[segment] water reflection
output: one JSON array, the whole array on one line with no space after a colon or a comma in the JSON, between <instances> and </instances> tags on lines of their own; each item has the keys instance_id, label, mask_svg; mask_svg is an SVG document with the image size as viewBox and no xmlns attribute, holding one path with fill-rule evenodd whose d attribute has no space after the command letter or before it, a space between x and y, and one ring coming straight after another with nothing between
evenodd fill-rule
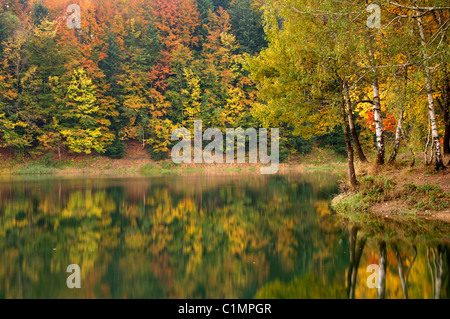
<instances>
[{"instance_id":1,"label":"water reflection","mask_svg":"<svg viewBox=\"0 0 450 319\"><path fill-rule=\"evenodd\" d=\"M448 242L444 241L440 242L435 239L431 241L422 241L394 238L388 240L372 238L367 239L364 235L357 236L360 226L352 226L350 230L350 260L347 272L347 294L350 299L357 298L376 298L380 299L389 298L433 298L438 299L447 298L450 290L449 273L450 257ZM370 265L376 265L378 270L376 289L368 289L369 283L375 283L371 278L372 270L366 268ZM363 282L357 284L357 278ZM369 244L365 245L368 240Z\"/></svg>"},{"instance_id":2,"label":"water reflection","mask_svg":"<svg viewBox=\"0 0 450 319\"><path fill-rule=\"evenodd\" d=\"M336 184L337 176L327 173L313 173L270 176L232 174L228 176L206 175L111 179L44 179L1 182L0 187L0 298L355 298L431 298L435 297L448 298L449 286L448 273L449 255L443 243L396 241L386 238L381 241L366 229L344 223L329 209L329 197L338 191ZM81 268L81 289L67 289L65 268L70 264L78 264ZM366 267L371 264L380 264L380 289L368 289Z\"/></svg>"}]
</instances>

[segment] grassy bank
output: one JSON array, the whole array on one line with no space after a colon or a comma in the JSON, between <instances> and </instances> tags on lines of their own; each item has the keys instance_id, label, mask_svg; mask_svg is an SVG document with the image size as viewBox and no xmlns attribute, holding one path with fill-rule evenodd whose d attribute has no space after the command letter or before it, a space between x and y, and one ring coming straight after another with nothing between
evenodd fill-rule
<instances>
[{"instance_id":1,"label":"grassy bank","mask_svg":"<svg viewBox=\"0 0 450 319\"><path fill-rule=\"evenodd\" d=\"M0 158L0 175L84 175L142 175L146 176L177 173L216 172L238 172L259 173L262 164L196 164L185 164L177 165L169 159L158 161L154 161L146 151L142 150L141 145L130 145L123 159L113 159L99 155L72 155L64 154L61 159L55 154L50 153L38 156L18 159L4 154ZM307 155L300 155L290 158L279 166L279 172L287 172L295 170L324 170L343 171L345 167L345 159L331 149L317 148Z\"/></svg>"},{"instance_id":2,"label":"grassy bank","mask_svg":"<svg viewBox=\"0 0 450 319\"><path fill-rule=\"evenodd\" d=\"M437 172L420 163L413 168L401 163L396 166L386 166L379 170L369 166L359 166L357 171L359 186L355 189L351 189L343 185L344 192L333 199L332 206L339 214L352 221L360 223L367 222L373 216L400 221L414 220L419 218L425 220L437 220L450 223L450 168Z\"/></svg>"}]
</instances>

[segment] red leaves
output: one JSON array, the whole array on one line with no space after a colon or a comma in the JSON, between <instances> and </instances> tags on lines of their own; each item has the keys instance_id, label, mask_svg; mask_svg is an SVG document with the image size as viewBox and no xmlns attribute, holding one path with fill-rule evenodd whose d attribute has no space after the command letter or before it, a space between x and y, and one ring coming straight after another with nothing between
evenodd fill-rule
<instances>
[{"instance_id":1,"label":"red leaves","mask_svg":"<svg viewBox=\"0 0 450 319\"><path fill-rule=\"evenodd\" d=\"M395 133L396 132L397 120L393 114L391 113L387 113L383 120L384 130L384 131L389 132ZM365 123L368 128L374 133L375 133L375 127L374 114L371 110L366 113L365 119Z\"/></svg>"}]
</instances>

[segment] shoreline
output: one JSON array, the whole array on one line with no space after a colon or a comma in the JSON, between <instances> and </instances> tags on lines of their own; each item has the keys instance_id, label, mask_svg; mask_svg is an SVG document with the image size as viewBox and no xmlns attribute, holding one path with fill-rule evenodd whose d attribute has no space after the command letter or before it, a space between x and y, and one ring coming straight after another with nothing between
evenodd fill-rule
<instances>
[{"instance_id":1,"label":"shoreline","mask_svg":"<svg viewBox=\"0 0 450 319\"><path fill-rule=\"evenodd\" d=\"M212 165L202 164L189 164L173 165L168 162L163 161L161 162L151 162L141 165L135 165L124 169L112 168L84 167L46 168L40 170L37 166L35 172L31 172L21 171L22 168L34 168L33 164L19 166L16 170L6 169L0 170L0 177L19 177L42 176L63 176L72 177L76 176L97 177L129 177L133 176L138 177L180 174L193 174L198 173L215 175L225 173L246 173L265 176L284 174L291 172L320 171L335 171L342 174L345 172L345 165L337 163L320 165L308 164L298 164L288 163L280 164L278 172L273 174L260 174L260 168L266 166L261 164L216 164Z\"/></svg>"},{"instance_id":2,"label":"shoreline","mask_svg":"<svg viewBox=\"0 0 450 319\"><path fill-rule=\"evenodd\" d=\"M366 222L374 218L383 221L387 220L402 223L410 221L429 220L450 224L450 167L436 173L432 168L419 164L415 168L405 167L385 166L382 171L377 171L372 166L359 166L359 186L354 190L345 190L332 199L331 206L340 215L353 222Z\"/></svg>"},{"instance_id":3,"label":"shoreline","mask_svg":"<svg viewBox=\"0 0 450 319\"><path fill-rule=\"evenodd\" d=\"M359 184L356 190L351 190L343 181L347 178L346 165L344 160L329 150L316 148L312 154L300 156L280 164L277 174L283 174L319 171L330 171L338 175L341 182L341 192L330 199L332 208L340 215L352 221L359 221L366 216L401 220L420 219L427 219L450 223L450 167L438 173L432 171L431 167L426 167L420 162L413 168L407 167L406 162L391 166L385 165L381 171L369 165L358 164L357 173ZM19 163L11 158L0 156L0 181L46 176L59 177L85 177L108 178L182 175L187 174L217 175L242 174L260 175L260 168L268 165L247 163L241 164L175 164L170 160L154 161L144 152L135 151L122 159L112 159L98 155L88 156L66 157L60 162L53 153L49 156L45 155L40 158L26 160Z\"/></svg>"},{"instance_id":4,"label":"shoreline","mask_svg":"<svg viewBox=\"0 0 450 319\"><path fill-rule=\"evenodd\" d=\"M0 176L39 175L66 175L73 176L102 175L113 176L136 175L150 176L162 174L171 174L201 172L247 172L260 174L260 168L270 166L270 164L253 164L247 163L239 164L235 163L211 164L175 164L169 159L157 161L151 159L150 155L138 145L131 144L126 155L120 159L114 159L99 155L73 155L63 154L61 161L56 154L49 153L32 158L18 159L0 153ZM342 156L336 155L332 150L316 148L310 154L294 156L288 161L280 163L278 173L295 170L320 170L335 169L339 171L345 171L345 160Z\"/></svg>"}]
</instances>

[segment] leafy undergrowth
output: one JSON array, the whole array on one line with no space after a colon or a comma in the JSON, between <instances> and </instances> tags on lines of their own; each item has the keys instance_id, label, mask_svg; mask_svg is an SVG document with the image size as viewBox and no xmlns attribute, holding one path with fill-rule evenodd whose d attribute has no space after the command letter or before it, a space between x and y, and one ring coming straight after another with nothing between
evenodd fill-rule
<instances>
[{"instance_id":1,"label":"leafy undergrowth","mask_svg":"<svg viewBox=\"0 0 450 319\"><path fill-rule=\"evenodd\" d=\"M400 186L394 181L382 176L371 176L362 178L358 187L355 192L340 195L333 200L332 204L335 210L344 214L349 212L358 213L368 213L370 208L375 204L397 200L405 204L406 211L413 213L431 211L440 211L450 207L450 194L443 191L439 186L428 183L417 186L414 182L406 183Z\"/></svg>"},{"instance_id":2,"label":"leafy undergrowth","mask_svg":"<svg viewBox=\"0 0 450 319\"><path fill-rule=\"evenodd\" d=\"M450 205L450 194L444 192L439 186L433 185L428 183L424 185L417 186L413 183L403 184L403 192L401 195L402 198L408 206L418 210L419 211L435 210L439 211L449 207Z\"/></svg>"}]
</instances>

